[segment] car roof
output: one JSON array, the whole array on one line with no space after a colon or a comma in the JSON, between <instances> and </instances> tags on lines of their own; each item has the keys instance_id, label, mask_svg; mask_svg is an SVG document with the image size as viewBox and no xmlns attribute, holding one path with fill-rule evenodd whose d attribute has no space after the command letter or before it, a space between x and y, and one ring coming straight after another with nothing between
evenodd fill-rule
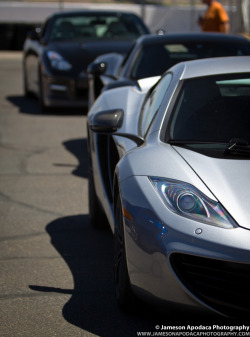
<instances>
[{"instance_id":1,"label":"car roof","mask_svg":"<svg viewBox=\"0 0 250 337\"><path fill-rule=\"evenodd\" d=\"M237 56L231 57L232 56L228 57L210 58L190 61L182 62L172 67L169 71L178 72L182 71L181 79L188 79L198 77L217 75L229 74L244 73L250 73L250 56Z\"/></svg>"},{"instance_id":2,"label":"car roof","mask_svg":"<svg viewBox=\"0 0 250 337\"><path fill-rule=\"evenodd\" d=\"M144 35L137 39L137 44L155 44L159 43L161 44L165 42L168 43L174 42L173 43L196 42L213 42L224 43L222 42L229 43L243 43L250 44L249 40L243 36L230 34L214 33L204 33L167 33L163 35L154 34Z\"/></svg>"},{"instance_id":3,"label":"car roof","mask_svg":"<svg viewBox=\"0 0 250 337\"><path fill-rule=\"evenodd\" d=\"M60 17L77 16L85 15L88 16L97 15L101 16L118 15L132 15L137 16L135 13L122 11L108 10L76 10L74 11L68 11L55 13L50 16L52 18Z\"/></svg>"}]
</instances>

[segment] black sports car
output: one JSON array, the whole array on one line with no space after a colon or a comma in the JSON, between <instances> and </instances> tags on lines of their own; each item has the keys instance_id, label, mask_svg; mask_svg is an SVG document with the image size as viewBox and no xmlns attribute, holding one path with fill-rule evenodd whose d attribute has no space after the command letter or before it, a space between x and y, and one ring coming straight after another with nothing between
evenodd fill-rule
<instances>
[{"instance_id":1,"label":"black sports car","mask_svg":"<svg viewBox=\"0 0 250 337\"><path fill-rule=\"evenodd\" d=\"M128 85L138 84L140 79L162 75L168 69L179 62L197 59L227 56L235 56L250 55L250 41L241 36L215 33L176 33L174 34L158 35L154 34L146 35L139 38L137 40L126 57L117 53L111 53L97 57L88 67L89 79L89 106L91 106L96 98L102 90Z\"/></svg>"},{"instance_id":2,"label":"black sports car","mask_svg":"<svg viewBox=\"0 0 250 337\"><path fill-rule=\"evenodd\" d=\"M128 52L134 40L143 34L147 34L150 32L141 19L133 13L126 13L114 11L78 11L74 12L62 12L53 15L47 19L40 32L31 32L28 36L24 44L24 57L23 62L24 84L25 95L35 94L39 99L40 105L43 110L49 107L82 107L87 106L88 100L88 83L86 71L88 64L94 60L98 55L113 52L118 52L124 54Z\"/></svg>"}]
</instances>

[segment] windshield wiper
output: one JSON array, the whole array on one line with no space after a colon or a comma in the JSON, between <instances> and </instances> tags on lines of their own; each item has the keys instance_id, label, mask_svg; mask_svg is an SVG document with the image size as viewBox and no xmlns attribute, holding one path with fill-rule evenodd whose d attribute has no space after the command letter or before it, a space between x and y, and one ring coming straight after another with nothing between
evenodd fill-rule
<instances>
[{"instance_id":1,"label":"windshield wiper","mask_svg":"<svg viewBox=\"0 0 250 337\"><path fill-rule=\"evenodd\" d=\"M234 138L229 141L229 144L225 151L225 154L239 154L243 155L248 156L250 155L250 146L247 140L238 138Z\"/></svg>"}]
</instances>

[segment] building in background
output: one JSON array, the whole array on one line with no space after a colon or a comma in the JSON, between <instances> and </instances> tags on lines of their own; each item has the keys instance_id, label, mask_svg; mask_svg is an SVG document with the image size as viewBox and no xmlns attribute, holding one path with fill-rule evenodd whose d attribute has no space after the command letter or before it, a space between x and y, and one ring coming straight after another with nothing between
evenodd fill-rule
<instances>
[{"instance_id":1,"label":"building in background","mask_svg":"<svg viewBox=\"0 0 250 337\"><path fill-rule=\"evenodd\" d=\"M46 17L55 12L67 10L74 10L86 8L95 9L109 9L118 8L119 10L132 11L141 16L152 32L160 30L167 32L196 32L201 30L197 23L198 16L204 12L205 6L201 4L200 0L132 0L128 1L114 0L98 0L93 3L89 0L30 0L9 1L5 0L0 0L0 34L1 38L0 49L17 50L21 50L28 30L32 29L33 27L41 25L44 21ZM226 8L230 18L230 33L237 34L242 33L250 37L250 0L218 0Z\"/></svg>"}]
</instances>

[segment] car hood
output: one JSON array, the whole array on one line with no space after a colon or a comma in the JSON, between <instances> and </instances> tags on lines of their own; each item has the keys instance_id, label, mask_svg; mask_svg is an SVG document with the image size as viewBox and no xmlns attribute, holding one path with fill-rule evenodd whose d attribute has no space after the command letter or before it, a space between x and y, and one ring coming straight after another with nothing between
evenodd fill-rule
<instances>
[{"instance_id":1,"label":"car hood","mask_svg":"<svg viewBox=\"0 0 250 337\"><path fill-rule=\"evenodd\" d=\"M73 65L74 72L86 71L88 64L94 60L98 56L102 54L114 52L122 53L127 53L132 45L132 41L107 41L88 41L70 42L57 42L49 43L46 50L52 50L57 52L64 57L67 61Z\"/></svg>"},{"instance_id":2,"label":"car hood","mask_svg":"<svg viewBox=\"0 0 250 337\"><path fill-rule=\"evenodd\" d=\"M174 146L176 150L180 155L195 172L211 192L224 207L240 226L245 228L250 229L250 206L249 208L250 200L250 160L224 159L212 158L190 150Z\"/></svg>"}]
</instances>

